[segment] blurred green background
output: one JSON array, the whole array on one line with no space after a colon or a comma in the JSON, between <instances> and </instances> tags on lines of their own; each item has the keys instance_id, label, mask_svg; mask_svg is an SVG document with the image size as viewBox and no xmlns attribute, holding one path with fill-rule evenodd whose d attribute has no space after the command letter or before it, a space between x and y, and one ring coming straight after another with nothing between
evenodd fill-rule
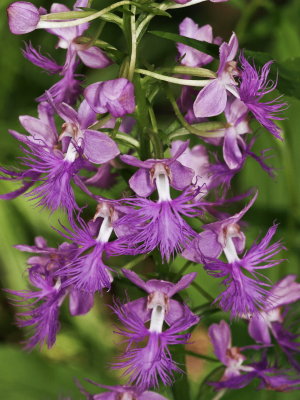
<instances>
[{"instance_id":1,"label":"blurred green background","mask_svg":"<svg viewBox=\"0 0 300 400\"><path fill-rule=\"evenodd\" d=\"M123 290L122 282L117 280L111 293L98 297L94 309L86 316L71 318L66 305L61 309L61 328L56 345L49 351L44 348L30 353L23 352L21 344L23 333L14 324L14 310L3 291L0 292L0 397L7 400L47 400L67 398L78 399L82 398L74 383L74 379L89 378L104 384L115 384L119 382L118 374L110 370L108 363L117 351L118 338L112 334L113 320L105 305L111 301L111 296ZM250 160L244 169L234 181L234 192L239 193L253 186L259 188L259 197L254 207L244 218L249 222L247 237L249 243L272 224L275 220L280 223L278 238L282 237L288 249L288 261L272 271L271 278L275 280L288 273L298 273L300 253L299 177L300 173L300 136L298 132L300 124L300 99L286 97L289 107L285 114L286 118L281 125L284 130L285 142L280 144L268 133L263 131L255 147L255 151L269 147L274 157L267 161L277 169L276 179L270 179L254 161ZM299 0L231 0L227 3L217 4L207 3L172 12L173 20L157 16L150 28L175 32L177 26L185 16L190 16L200 25L209 23L213 26L214 34L228 40L232 31L237 33L241 46L250 50L267 52L277 61L295 60L300 66L300 4ZM19 130L18 115L36 115L35 98L56 81L23 58L21 52L25 41L31 41L35 47L41 46L43 53L49 52L56 60L63 62L64 51L54 49L56 37L40 31L21 37L13 36L8 30L5 10L10 1L2 0L0 6L1 51L0 66L1 77L0 110L1 143L0 162L8 167L18 165L17 157L21 155L18 144L8 133L8 128ZM17 290L26 288L26 255L17 251L13 246L20 243L33 244L34 236L43 235L54 247L62 241L49 226L56 225L58 219L65 220L59 212L49 217L49 212L36 209L25 197L10 202L0 201L0 287ZM178 57L173 43L146 35L142 47L143 58L157 66L164 64L170 65ZM213 352L207 338L206 327L213 321L219 321L221 313L211 317L206 317L194 335L195 346L191 350L209 355ZM200 380L214 367L210 363L193 357L188 359L188 368L192 377L193 394L197 392ZM256 399L299 399L297 392L287 394L260 391L255 393ZM233 327L235 344L242 345L248 341L245 323L234 323ZM218 284L199 268L198 282L214 294L218 293ZM103 35L104 39L122 47L123 43L117 28L106 25ZM223 399L251 399L255 389L251 386L240 391L229 391ZM196 306L205 301L194 289L189 290L189 304ZM103 79L102 72L88 71L87 81L94 81ZM170 117L171 109L161 99L162 118ZM1 180L1 194L16 187ZM38 5L50 8L51 1L34 1ZM94 0L94 8L102 8L106 3ZM172 268L180 268L184 260L177 260ZM173 395L167 389L163 392L171 399ZM202 399L209 400L212 393L206 393ZM113 74L116 69L112 68L106 74ZM189 271L198 270L194 265ZM65 2L68 6L73 2Z\"/></svg>"}]
</instances>

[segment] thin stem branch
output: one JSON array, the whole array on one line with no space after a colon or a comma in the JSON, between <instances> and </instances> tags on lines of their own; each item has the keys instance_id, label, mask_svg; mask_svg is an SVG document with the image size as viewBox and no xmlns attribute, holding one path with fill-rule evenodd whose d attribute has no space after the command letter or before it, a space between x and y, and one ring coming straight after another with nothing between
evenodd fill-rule
<instances>
[{"instance_id":1,"label":"thin stem branch","mask_svg":"<svg viewBox=\"0 0 300 400\"><path fill-rule=\"evenodd\" d=\"M210 301L214 301L214 298L204 289L197 283L195 281L190 284L204 297L208 300Z\"/></svg>"},{"instance_id":2,"label":"thin stem branch","mask_svg":"<svg viewBox=\"0 0 300 400\"><path fill-rule=\"evenodd\" d=\"M137 49L137 45L136 24L135 16L136 12L136 6L132 6L131 9L132 14L131 14L130 18L131 34L131 50L129 66L128 71L128 78L131 82L132 81L134 74L136 63Z\"/></svg>"},{"instance_id":3,"label":"thin stem branch","mask_svg":"<svg viewBox=\"0 0 300 400\"><path fill-rule=\"evenodd\" d=\"M97 12L93 12L93 14L77 19L69 21L57 21L56 18L55 13L48 14L42 15L36 29L51 28L60 28L76 26L86 23L100 17L105 14L116 8L126 5L132 4L132 2L128 0L122 0L107 7ZM85 13L91 13L89 12L82 12ZM63 13L58 13L61 14ZM72 15L74 14L69 14ZM71 18L73 17L68 17Z\"/></svg>"},{"instance_id":4,"label":"thin stem branch","mask_svg":"<svg viewBox=\"0 0 300 400\"><path fill-rule=\"evenodd\" d=\"M149 255L147 254L144 254L140 255L136 257L132 260L127 263L122 267L125 269L130 269L137 265L138 264L142 261L146 259Z\"/></svg>"},{"instance_id":5,"label":"thin stem branch","mask_svg":"<svg viewBox=\"0 0 300 400\"><path fill-rule=\"evenodd\" d=\"M135 69L135 72L152 77L156 79L176 84L184 86L200 87L204 87L212 81L210 79L204 80L196 80L184 79L176 78L164 75L150 71L143 69L138 69Z\"/></svg>"},{"instance_id":6,"label":"thin stem branch","mask_svg":"<svg viewBox=\"0 0 300 400\"><path fill-rule=\"evenodd\" d=\"M218 137L223 136L222 134L222 130L220 129L209 131L202 130L198 129L192 125L191 125L187 122L182 114L172 93L170 89L168 89L167 94L167 96L171 104L175 114L177 118L181 124L188 132L194 134L198 136L207 137ZM179 134L177 130L176 134L172 133L169 137L171 138L169 139L174 139L174 137L181 136L185 135L186 133Z\"/></svg>"}]
</instances>

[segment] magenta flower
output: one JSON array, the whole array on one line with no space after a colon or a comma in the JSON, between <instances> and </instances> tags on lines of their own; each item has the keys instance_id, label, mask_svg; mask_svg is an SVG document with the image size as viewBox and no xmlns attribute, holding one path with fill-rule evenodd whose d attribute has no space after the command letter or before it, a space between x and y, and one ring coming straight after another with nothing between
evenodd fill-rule
<instances>
[{"instance_id":1,"label":"magenta flower","mask_svg":"<svg viewBox=\"0 0 300 400\"><path fill-rule=\"evenodd\" d=\"M193 201L199 193L199 189L194 192L185 190L180 196L175 199L171 199L169 192L169 184L167 174L164 172L158 175L159 183L156 183L158 189L159 199L157 202L142 198L128 199L124 203L129 208L127 213L117 221L116 226L126 228L128 233L117 241L119 254L137 254L150 252L158 247L163 260L169 260L172 255L177 252L182 252L184 248L188 245L196 233L185 220L183 216L191 218L202 214L202 203Z\"/></svg>"},{"instance_id":2,"label":"magenta flower","mask_svg":"<svg viewBox=\"0 0 300 400\"><path fill-rule=\"evenodd\" d=\"M81 36L89 28L89 24L85 23L74 27L62 28L48 29L48 32L56 35L59 39L57 46L58 48L67 49L67 55L64 69L68 69L76 57L79 57L83 64L90 68L94 68L99 69L104 68L111 64L111 60L107 57L103 51L97 47L86 44L80 44L76 42L76 39ZM70 11L68 7L62 4L54 3L51 7L51 13L57 13ZM88 7L88 0L79 0L74 4L73 11L80 11L80 7Z\"/></svg>"},{"instance_id":3,"label":"magenta flower","mask_svg":"<svg viewBox=\"0 0 300 400\"><path fill-rule=\"evenodd\" d=\"M226 368L223 376L219 382L209 382L217 389L227 388L234 389L239 389L245 387L255 378L260 379L259 389L266 388L277 391L287 391L295 389L299 389L300 379L294 379L284 372L269 366L265 354L260 362L245 365L246 357L242 352L248 349L253 349L258 350L262 347L257 345L249 346L245 346L241 348L233 347L231 343L231 334L229 326L224 320L217 324L212 324L209 328L209 335L213 345L215 353L218 359L224 364Z\"/></svg>"},{"instance_id":4,"label":"magenta flower","mask_svg":"<svg viewBox=\"0 0 300 400\"><path fill-rule=\"evenodd\" d=\"M197 145L192 148L186 147L185 150L178 155L178 151L183 147L184 142L178 140L173 142L172 142L170 151L173 158L177 155L176 160L183 166L188 168L194 171L194 176L191 182L196 187L201 188L201 195L206 192L211 182L211 178L207 172L209 165L209 158L208 153L204 145ZM181 182L184 183L183 175L181 173ZM174 176L174 173L171 175Z\"/></svg>"},{"instance_id":5,"label":"magenta flower","mask_svg":"<svg viewBox=\"0 0 300 400\"><path fill-rule=\"evenodd\" d=\"M228 91L229 92L238 98L239 96L237 89L237 83L234 78L238 73L236 66L235 58L238 50L238 41L236 35L233 33L230 39L229 43L224 42L220 47L220 62L216 79L212 79L212 81L200 91L194 103L194 113L196 117L209 117L221 114L225 109L227 102Z\"/></svg>"},{"instance_id":6,"label":"magenta flower","mask_svg":"<svg viewBox=\"0 0 300 400\"><path fill-rule=\"evenodd\" d=\"M262 311L258 314L250 317L248 330L251 337L257 342L269 345L271 344L271 333L287 356L290 362L296 369L300 370L300 364L294 359L293 355L300 352L300 343L295 340L299 337L299 335L293 334L286 329L284 325L289 309L289 304L294 303L300 300L300 284L296 282L296 275L288 275L273 286L268 295L269 301Z\"/></svg>"},{"instance_id":7,"label":"magenta flower","mask_svg":"<svg viewBox=\"0 0 300 400\"><path fill-rule=\"evenodd\" d=\"M212 276L224 278L222 284L226 287L225 291L218 296L216 300L224 311L230 311L233 317L239 316L240 317L251 314L257 314L261 308L263 309L270 304L270 299L268 293L269 284L260 280L259 277L263 277L260 271L280 264L284 260L280 259L276 260L272 258L280 252L283 247L280 242L276 242L270 245L270 242L276 231L278 225L273 225L268 231L264 238L258 243L256 241L241 259L237 254L236 247L232 238L227 237L227 241L226 246L223 250L227 259L227 263L216 259L204 259L203 261L205 270Z\"/></svg>"},{"instance_id":8,"label":"magenta flower","mask_svg":"<svg viewBox=\"0 0 300 400\"><path fill-rule=\"evenodd\" d=\"M155 191L156 187L155 181L157 177L155 174L158 174L161 169L167 171L170 184L174 189L182 191L191 185L193 177L195 173L191 168L178 161L178 158L188 149L189 141L185 142L181 142L176 149L176 151L171 150L172 152L172 157L167 159L149 159L145 161L142 161L131 155L121 155L120 157L122 161L129 165L131 165L139 168L137 172L130 178L129 185L134 192L139 196L144 197L148 197Z\"/></svg>"},{"instance_id":9,"label":"magenta flower","mask_svg":"<svg viewBox=\"0 0 300 400\"><path fill-rule=\"evenodd\" d=\"M35 30L39 22L41 13L44 13L44 9L41 8L39 9L31 3L26 1L18 1L9 5L7 9L8 20L10 31L14 34L19 35L28 33Z\"/></svg>"},{"instance_id":10,"label":"magenta flower","mask_svg":"<svg viewBox=\"0 0 300 400\"><path fill-rule=\"evenodd\" d=\"M179 31L180 35L191 38L212 43L220 44L222 38L213 39L212 27L208 24L201 27L198 26L192 19L187 17L180 23L179 27ZM178 43L177 46L180 56L180 60L181 64L191 67L201 67L213 61L213 57L181 43Z\"/></svg>"},{"instance_id":11,"label":"magenta flower","mask_svg":"<svg viewBox=\"0 0 300 400\"><path fill-rule=\"evenodd\" d=\"M124 375L129 377L129 383L134 383L140 388L144 390L150 387L158 385L158 378L160 377L165 386L172 383L173 371L181 371L173 360L168 346L173 345L186 343L190 335L179 333L188 329L199 321L199 318L191 312L187 306L171 299L174 294L190 285L191 281L195 278L196 274L194 273L186 275L176 284L170 282L155 280L144 282L137 275L131 271L123 270L124 275L128 278L135 284L144 289L149 295L145 298L139 299L124 305L116 306L114 309L118 317L124 325L125 329L121 329L115 332L125 337L128 344L127 348L124 354L119 358L119 362L115 364L115 368L126 368ZM145 340L147 340L145 347L141 347L141 343ZM169 327L163 330L164 321ZM144 325L150 320L149 329Z\"/></svg>"},{"instance_id":12,"label":"magenta flower","mask_svg":"<svg viewBox=\"0 0 300 400\"><path fill-rule=\"evenodd\" d=\"M157 393L150 391L144 391L135 386L112 386L102 385L90 380L86 380L89 382L103 389L105 389L108 391L93 395L88 392L80 386L81 392L85 395L88 400L148 400L167 400L165 397Z\"/></svg>"},{"instance_id":13,"label":"magenta flower","mask_svg":"<svg viewBox=\"0 0 300 400\"><path fill-rule=\"evenodd\" d=\"M238 213L232 216L223 216L223 218L218 221L209 224L205 224L200 227L205 231L198 234L191 244L182 254L182 256L194 262L202 263L204 258L218 258L224 250L227 251L227 247L234 247L237 253L239 254L243 252L245 248L245 236L241 229L239 222L254 203L257 197L258 193L257 191L250 202Z\"/></svg>"},{"instance_id":14,"label":"magenta flower","mask_svg":"<svg viewBox=\"0 0 300 400\"><path fill-rule=\"evenodd\" d=\"M78 290L93 294L97 291L101 291L105 288L110 289L113 278L111 274L111 268L104 264L103 259L103 254L109 249L110 245L108 242L113 231L112 224L117 215L112 204L104 202L98 205L98 210L93 220L98 219L96 233L92 227L85 224L83 220L79 219L80 226L71 221L72 231L64 227L65 233L59 232L66 238L67 238L77 245L79 249L77 256L68 264L58 272L58 276L63 275L69 276L65 283L66 286L72 285ZM99 218L102 220L99 227Z\"/></svg>"},{"instance_id":15,"label":"magenta flower","mask_svg":"<svg viewBox=\"0 0 300 400\"><path fill-rule=\"evenodd\" d=\"M32 335L27 339L26 348L30 349L39 344L46 343L49 349L55 343L57 331L59 330L59 321L58 323L59 310L65 298L69 295L69 307L71 315L81 315L87 313L93 305L93 296L81 293L71 286L62 286L67 276L56 277L57 271L61 269L75 257L78 250L76 245L64 243L57 248L59 249L48 247L46 241L41 236L35 239L36 246L20 245L16 246L19 250L39 254L28 259L29 269L29 280L35 290L14 291L10 290L7 291L20 299L14 299L15 305L26 310L17 313L17 324L21 327L31 327Z\"/></svg>"},{"instance_id":16,"label":"magenta flower","mask_svg":"<svg viewBox=\"0 0 300 400\"><path fill-rule=\"evenodd\" d=\"M86 100L91 108L97 113L102 114L108 112L115 117L123 117L127 114L130 114L134 112L135 108L134 85L130 81L124 78L119 78L117 79L95 83L87 87L84 93Z\"/></svg>"},{"instance_id":17,"label":"magenta flower","mask_svg":"<svg viewBox=\"0 0 300 400\"><path fill-rule=\"evenodd\" d=\"M88 128L88 126L95 122L96 116L84 100L77 112L67 104L53 105L58 114L65 122L62 126L63 131L59 138L62 150L57 150L58 139L52 115L44 114L38 119L27 116L19 118L22 124L32 136L22 135L14 131L10 131L16 138L27 145L28 150L24 150L27 156L23 160L23 164L30 169L19 178L30 177L40 184L27 194L37 200L39 205L47 207L53 211L61 207L67 211L70 217L74 210L78 209L71 184L72 179L81 187L81 181L77 174L83 168L89 169L92 164L103 164L113 159L119 154L119 150L114 141L105 134Z\"/></svg>"},{"instance_id":18,"label":"magenta flower","mask_svg":"<svg viewBox=\"0 0 300 400\"><path fill-rule=\"evenodd\" d=\"M268 76L272 62L270 61L264 65L259 74L254 65L252 66L242 54L240 58L242 71L241 72L241 82L239 90L240 98L246 105L260 124L264 127L277 138L282 140L281 132L277 125L272 121L277 120L282 120L285 119L277 115L287 107L287 103L281 103L281 96L280 96L270 101L264 102L261 101L265 95L272 92L277 87L277 82L268 81Z\"/></svg>"}]
</instances>

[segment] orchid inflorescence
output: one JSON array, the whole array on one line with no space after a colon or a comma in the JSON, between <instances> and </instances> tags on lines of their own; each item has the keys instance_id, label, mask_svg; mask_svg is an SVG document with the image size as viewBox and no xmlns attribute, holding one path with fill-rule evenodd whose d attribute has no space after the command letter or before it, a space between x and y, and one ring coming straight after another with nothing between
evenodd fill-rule
<instances>
[{"instance_id":1,"label":"orchid inflorescence","mask_svg":"<svg viewBox=\"0 0 300 400\"><path fill-rule=\"evenodd\" d=\"M54 345L59 327L59 311L68 297L70 314L74 316L89 313L99 292L110 291L121 275L129 287L138 286L144 293L138 299L114 298L110 306L120 323L114 331L127 345L110 367L123 370L124 386L102 386L107 392L91 396L79 383L81 392L89 399L126 400L164 400L164 396L154 392L161 385L172 385L185 368L176 359L176 351L189 343L192 330L200 324L202 316L184 302L181 292L194 285L210 300L206 310L224 311L233 319L247 320L249 333L255 344L234 348L229 324L223 320L210 326L208 332L217 358L224 366L222 378L208 382L215 390L240 389L257 377L262 388L285 391L300 388L300 380L295 375L300 368L296 357L300 350L297 334L287 329L285 320L291 305L300 299L300 286L294 275L288 275L274 284L262 272L285 261L278 255L285 246L274 238L278 225L274 223L261 239L247 246L243 218L256 201L258 191L231 196L231 181L251 156L271 176L272 168L266 164L264 153L254 154L252 147L257 137L251 127L254 120L277 139L282 140L282 132L277 123L287 105L281 98L273 95L277 82L269 78L272 60L258 68L240 47L234 32L228 41L214 36L211 25L198 26L191 18L185 18L179 26L180 37L186 40L177 43L178 54L176 65L169 68L155 68L143 63L139 46L151 20L157 15L165 15L174 8L186 7L205 0L177 0L158 3L123 0L98 11L91 8L92 1L76 0L72 11L62 4L54 3L49 11L25 1L14 2L7 9L10 31L15 34L26 34L38 28L58 37L57 47L66 50L65 64L61 65L28 42L23 51L24 58L59 79L37 99L37 117L22 115L19 120L28 135L11 130L10 134L21 144L24 154L21 168L16 170L0 167L1 179L19 182L19 187L14 191L0 195L0 199L11 200L23 194L51 213L62 208L70 224L57 230L62 242L57 248L49 247L45 238L36 236L35 245L17 245L18 250L35 254L28 259L28 276L32 289L21 291L8 290L18 308L17 322L20 327L29 327L26 349L45 344L50 348ZM78 70L81 63L92 69L105 69L114 63L119 68L115 78L87 85ZM99 39L105 23L114 23L121 29L129 45L126 53ZM110 260L123 255L152 262L152 272L112 267ZM158 92L164 93L174 112L173 120L161 125L153 108ZM197 272L221 279L221 289L216 299L195 283ZM286 371L267 357L275 341L294 370ZM172 263L176 257L187 260L196 272L172 271ZM108 198L106 194L120 179L126 182L125 191L117 198ZM225 207L249 197L248 203L235 214L229 214ZM90 23L101 18L101 30L89 36ZM79 203L76 194L81 191L90 206ZM213 46L201 51L194 45L196 41ZM219 58L211 52L218 48ZM209 0L216 3L228 0Z\"/></svg>"}]
</instances>

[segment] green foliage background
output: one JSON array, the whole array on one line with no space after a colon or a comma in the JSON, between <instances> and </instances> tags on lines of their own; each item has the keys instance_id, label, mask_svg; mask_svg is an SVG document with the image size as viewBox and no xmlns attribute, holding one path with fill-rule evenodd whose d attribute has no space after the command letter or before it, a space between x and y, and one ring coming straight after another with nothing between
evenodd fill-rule
<instances>
[{"instance_id":1,"label":"green foliage background","mask_svg":"<svg viewBox=\"0 0 300 400\"><path fill-rule=\"evenodd\" d=\"M186 16L190 16L200 25L209 23L213 26L215 35L228 39L233 30L237 33L242 47L255 51L265 51L287 68L287 77L296 97L286 97L289 107L286 112L286 119L282 122L285 138L284 143L280 143L263 130L255 149L272 148L273 157L269 162L277 168L277 177L272 180L251 159L234 182L234 192L239 193L253 186L259 188L259 197L253 209L247 214L246 219L249 223L247 238L249 243L276 220L280 225L278 237L282 237L288 249L288 261L271 273L274 280L288 273L298 273L300 253L300 214L299 207L300 159L299 155L300 145L300 94L297 90L300 80L300 2L296 0L230 0L225 4L203 4L172 12L173 20L158 16L149 28L176 32L176 26ZM36 350L31 353L23 352L20 343L24 334L14 326L14 311L2 290L0 296L0 397L7 400L49 400L70 397L78 400L81 396L73 381L74 378L89 378L106 385L118 383L118 374L109 369L108 363L117 351L117 338L111 334L113 321L104 304L110 301L110 295L99 296L91 313L86 316L70 318L67 307L63 308L61 318L62 328L56 344L52 350ZM21 153L15 140L7 132L8 128L19 130L18 115L36 115L36 106L34 99L55 82L55 78L48 76L23 58L21 52L24 40L31 40L35 46L39 46L58 60L63 60L63 51L54 50L55 38L45 32L35 32L25 37L12 36L8 31L5 10L10 1L2 0L0 6L1 53L0 62L0 124L1 144L0 161L2 165L14 166L18 164L17 158ZM19 243L33 244L34 236L44 235L52 245L60 244L60 239L51 228L62 215L53 215L35 208L23 197L10 202L0 201L0 287L17 290L26 288L26 256L12 247ZM146 35L142 48L144 57L148 62L158 65L172 63L176 57L176 49L174 43ZM299 399L298 393L281 394L265 391L255 392L256 399ZM255 389L253 385L240 391L229 391L223 399L251 399ZM216 295L219 286L198 267L199 273L198 282ZM245 344L247 337L245 326L233 323L236 344ZM104 34L105 39L117 44L121 48L122 42L115 28L106 28ZM161 98L160 119L170 118L170 109ZM88 71L87 82L103 79L104 74ZM191 289L190 302L194 305L202 304L203 299ZM202 379L212 368L211 363L205 362L201 365ZM203 319L203 328L219 318L219 314ZM1 182L1 193L11 190L15 185ZM104 8L105 2L94 0L94 8ZM39 5L49 8L50 1L34 1ZM211 393L203 392L201 399L210 400ZM197 393L199 383L193 382L192 393ZM114 287L111 294L115 294L123 288L117 279L120 289ZM178 269L184 261L174 262L174 270ZM167 397L172 398L172 393L162 388ZM205 353L210 356L211 350L208 346ZM115 69L111 68L106 74L113 74Z\"/></svg>"}]
</instances>

